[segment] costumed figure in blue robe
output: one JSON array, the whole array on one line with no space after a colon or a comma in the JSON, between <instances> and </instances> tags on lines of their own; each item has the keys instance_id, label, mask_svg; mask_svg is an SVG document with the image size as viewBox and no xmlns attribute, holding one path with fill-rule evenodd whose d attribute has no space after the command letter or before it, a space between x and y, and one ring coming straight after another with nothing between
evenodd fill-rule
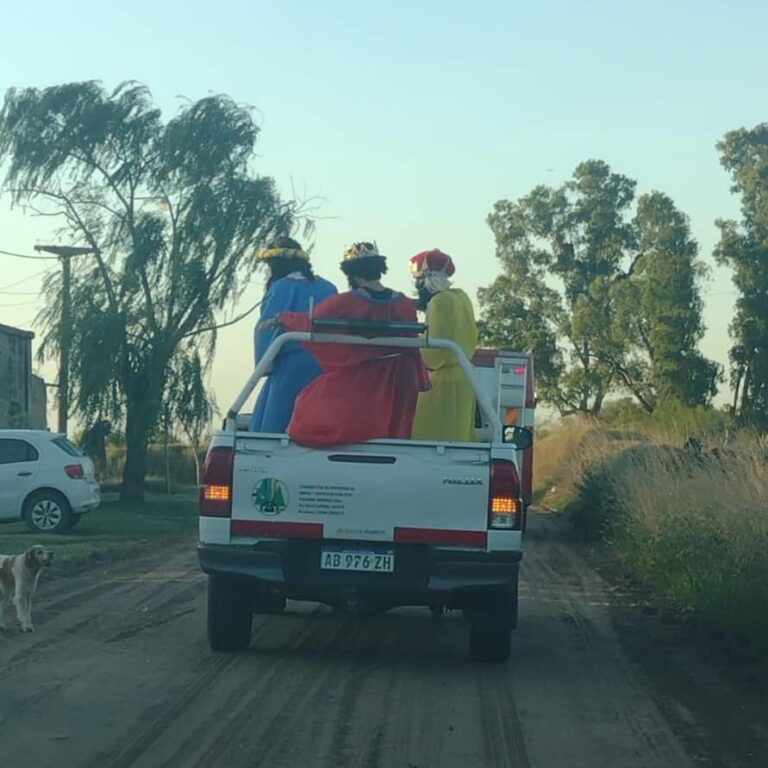
<instances>
[{"instance_id":1,"label":"costumed figure in blue robe","mask_svg":"<svg viewBox=\"0 0 768 768\"><path fill-rule=\"evenodd\" d=\"M297 241L287 237L282 237L258 254L258 258L266 264L270 272L265 296L262 302L260 320L254 332L255 359L257 364L276 337L282 332L278 327L263 327L265 322L284 312L309 312L311 302L316 305L338 292L333 284L313 274L308 255ZM289 343L283 347L273 363L257 400L249 428L255 432L284 434L291 419L296 396L321 373L321 369L312 354L299 343Z\"/></svg>"}]
</instances>

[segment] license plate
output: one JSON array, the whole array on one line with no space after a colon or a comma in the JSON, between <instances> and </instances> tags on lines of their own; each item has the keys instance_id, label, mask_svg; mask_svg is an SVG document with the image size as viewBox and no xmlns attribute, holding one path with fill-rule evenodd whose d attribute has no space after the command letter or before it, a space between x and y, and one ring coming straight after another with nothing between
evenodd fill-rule
<instances>
[{"instance_id":1,"label":"license plate","mask_svg":"<svg viewBox=\"0 0 768 768\"><path fill-rule=\"evenodd\" d=\"M394 552L379 553L356 550L350 550L323 548L321 554L321 569L330 570L355 571L363 572L386 573L394 572Z\"/></svg>"}]
</instances>

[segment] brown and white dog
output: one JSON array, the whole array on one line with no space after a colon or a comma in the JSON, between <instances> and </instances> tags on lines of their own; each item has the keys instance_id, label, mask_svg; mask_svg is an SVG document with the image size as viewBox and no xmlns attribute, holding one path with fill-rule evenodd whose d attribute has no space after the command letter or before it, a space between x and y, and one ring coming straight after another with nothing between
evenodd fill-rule
<instances>
[{"instance_id":1,"label":"brown and white dog","mask_svg":"<svg viewBox=\"0 0 768 768\"><path fill-rule=\"evenodd\" d=\"M11 606L15 603L17 617L23 632L34 632L31 616L31 603L43 568L50 566L54 555L39 544L29 548L23 555L0 555L0 630L5 629Z\"/></svg>"}]
</instances>

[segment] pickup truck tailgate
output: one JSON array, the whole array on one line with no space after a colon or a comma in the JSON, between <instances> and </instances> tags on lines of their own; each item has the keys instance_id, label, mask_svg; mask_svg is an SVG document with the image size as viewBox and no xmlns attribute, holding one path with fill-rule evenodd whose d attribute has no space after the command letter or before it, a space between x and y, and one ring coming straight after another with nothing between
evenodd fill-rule
<instances>
[{"instance_id":1,"label":"pickup truck tailgate","mask_svg":"<svg viewBox=\"0 0 768 768\"><path fill-rule=\"evenodd\" d=\"M233 476L232 536L257 538L278 535L312 538L393 541L438 541L444 545L485 546L490 467L490 449L482 445L439 445L409 441L377 441L343 448L323 450L305 448L282 438L240 432L236 437Z\"/></svg>"}]
</instances>

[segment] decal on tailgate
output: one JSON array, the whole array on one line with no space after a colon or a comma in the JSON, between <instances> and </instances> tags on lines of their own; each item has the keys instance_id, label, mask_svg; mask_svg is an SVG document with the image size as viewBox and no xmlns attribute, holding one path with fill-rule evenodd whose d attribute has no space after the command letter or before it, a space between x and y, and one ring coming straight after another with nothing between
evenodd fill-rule
<instances>
[{"instance_id":1,"label":"decal on tailgate","mask_svg":"<svg viewBox=\"0 0 768 768\"><path fill-rule=\"evenodd\" d=\"M288 490L285 484L275 478L268 477L261 480L255 484L252 493L252 497L254 505L260 513L270 516L274 516L278 515L288 507Z\"/></svg>"}]
</instances>

